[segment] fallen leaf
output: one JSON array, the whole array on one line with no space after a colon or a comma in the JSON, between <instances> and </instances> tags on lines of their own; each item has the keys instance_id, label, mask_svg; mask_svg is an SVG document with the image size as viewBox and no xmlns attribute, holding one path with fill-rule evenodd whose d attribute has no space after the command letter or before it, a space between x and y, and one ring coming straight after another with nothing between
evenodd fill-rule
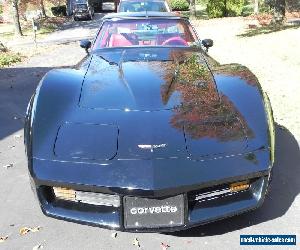
<instances>
[{"instance_id":1,"label":"fallen leaf","mask_svg":"<svg viewBox=\"0 0 300 250\"><path fill-rule=\"evenodd\" d=\"M138 239L136 238L134 238L133 243L133 245L138 247L139 248L140 248L140 244Z\"/></svg>"},{"instance_id":2,"label":"fallen leaf","mask_svg":"<svg viewBox=\"0 0 300 250\"><path fill-rule=\"evenodd\" d=\"M8 239L8 235L0 237L0 243L1 243L7 240Z\"/></svg>"},{"instance_id":3,"label":"fallen leaf","mask_svg":"<svg viewBox=\"0 0 300 250\"><path fill-rule=\"evenodd\" d=\"M14 167L13 166L13 164L11 163L9 164L7 164L2 167L5 168L6 168L6 169Z\"/></svg>"},{"instance_id":4,"label":"fallen leaf","mask_svg":"<svg viewBox=\"0 0 300 250\"><path fill-rule=\"evenodd\" d=\"M167 250L170 246L169 245L165 243L161 243L161 246L162 250Z\"/></svg>"},{"instance_id":5,"label":"fallen leaf","mask_svg":"<svg viewBox=\"0 0 300 250\"><path fill-rule=\"evenodd\" d=\"M117 236L117 232L115 232L111 234L111 236L112 238L116 238Z\"/></svg>"},{"instance_id":6,"label":"fallen leaf","mask_svg":"<svg viewBox=\"0 0 300 250\"><path fill-rule=\"evenodd\" d=\"M30 231L29 228L25 227L21 228L19 231L20 235L24 235L28 233Z\"/></svg>"},{"instance_id":7,"label":"fallen leaf","mask_svg":"<svg viewBox=\"0 0 300 250\"><path fill-rule=\"evenodd\" d=\"M37 232L42 228L40 226L36 226L38 227L30 228L31 233L32 232Z\"/></svg>"},{"instance_id":8,"label":"fallen leaf","mask_svg":"<svg viewBox=\"0 0 300 250\"><path fill-rule=\"evenodd\" d=\"M43 249L43 245L41 244L39 244L35 246L31 249L34 250Z\"/></svg>"},{"instance_id":9,"label":"fallen leaf","mask_svg":"<svg viewBox=\"0 0 300 250\"><path fill-rule=\"evenodd\" d=\"M10 146L7 147L11 149L15 148L15 145L12 145Z\"/></svg>"},{"instance_id":10,"label":"fallen leaf","mask_svg":"<svg viewBox=\"0 0 300 250\"><path fill-rule=\"evenodd\" d=\"M33 233L37 232L42 228L39 226L37 227L32 228L28 227L22 227L19 232L21 234L19 235L24 235L28 233L29 232L33 232Z\"/></svg>"}]
</instances>

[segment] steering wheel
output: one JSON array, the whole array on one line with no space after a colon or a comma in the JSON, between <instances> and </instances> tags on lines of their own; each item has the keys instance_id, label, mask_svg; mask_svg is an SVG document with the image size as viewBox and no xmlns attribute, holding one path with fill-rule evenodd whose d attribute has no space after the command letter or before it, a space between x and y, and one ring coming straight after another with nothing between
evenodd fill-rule
<instances>
[{"instance_id":1,"label":"steering wheel","mask_svg":"<svg viewBox=\"0 0 300 250\"><path fill-rule=\"evenodd\" d=\"M181 45L188 46L188 44L185 40L178 36L174 37L172 37L166 40L161 44L163 45Z\"/></svg>"}]
</instances>

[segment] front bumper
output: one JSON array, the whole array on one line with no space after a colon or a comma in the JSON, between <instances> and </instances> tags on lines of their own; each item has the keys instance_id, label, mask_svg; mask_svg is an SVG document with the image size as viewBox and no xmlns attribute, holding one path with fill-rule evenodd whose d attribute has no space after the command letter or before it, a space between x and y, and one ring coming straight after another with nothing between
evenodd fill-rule
<instances>
[{"instance_id":1,"label":"front bumper","mask_svg":"<svg viewBox=\"0 0 300 250\"><path fill-rule=\"evenodd\" d=\"M86 18L90 16L90 13L88 12L77 12L73 14L75 16L73 17L80 18Z\"/></svg>"},{"instance_id":2,"label":"front bumper","mask_svg":"<svg viewBox=\"0 0 300 250\"><path fill-rule=\"evenodd\" d=\"M56 199L53 197L52 188L44 185L37 186L37 194L43 213L48 216L69 221L123 231L146 232L162 232L182 230L211 222L217 220L233 216L251 210L255 209L261 205L264 199L269 183L269 174L264 176L256 177L251 179L249 189L239 192L217 195L212 199L198 199L203 196L201 194L223 189L228 183L202 188L198 190L192 190L182 193L184 196L184 223L180 226L175 226L152 228L148 227L142 228L125 228L123 194L120 194L121 207L115 207L99 206ZM148 197L151 198L162 198L160 197ZM81 189L78 185L77 189Z\"/></svg>"}]
</instances>

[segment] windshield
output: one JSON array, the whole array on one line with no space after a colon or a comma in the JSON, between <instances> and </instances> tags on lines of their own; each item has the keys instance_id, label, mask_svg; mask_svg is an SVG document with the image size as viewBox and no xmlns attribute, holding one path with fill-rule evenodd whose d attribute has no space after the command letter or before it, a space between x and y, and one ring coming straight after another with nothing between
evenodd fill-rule
<instances>
[{"instance_id":1,"label":"windshield","mask_svg":"<svg viewBox=\"0 0 300 250\"><path fill-rule=\"evenodd\" d=\"M147 2L131 1L124 1L120 3L119 8L119 12L136 12L149 11L168 12L167 8L164 2L160 1Z\"/></svg>"},{"instance_id":2,"label":"windshield","mask_svg":"<svg viewBox=\"0 0 300 250\"><path fill-rule=\"evenodd\" d=\"M139 19L121 20L113 21L111 20L105 21L95 41L93 48L94 50L96 49L110 47L122 47L145 46L192 46L197 40L196 36L187 20L181 19L158 19Z\"/></svg>"},{"instance_id":3,"label":"windshield","mask_svg":"<svg viewBox=\"0 0 300 250\"><path fill-rule=\"evenodd\" d=\"M85 4L76 4L74 5L74 9L87 9L87 4L83 3Z\"/></svg>"}]
</instances>

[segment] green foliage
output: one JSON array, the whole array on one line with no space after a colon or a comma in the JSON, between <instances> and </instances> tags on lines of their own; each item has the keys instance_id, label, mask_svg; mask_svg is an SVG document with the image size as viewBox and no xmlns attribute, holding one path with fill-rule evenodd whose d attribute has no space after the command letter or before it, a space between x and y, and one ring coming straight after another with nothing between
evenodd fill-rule
<instances>
[{"instance_id":1,"label":"green foliage","mask_svg":"<svg viewBox=\"0 0 300 250\"><path fill-rule=\"evenodd\" d=\"M207 5L207 12L209 17L212 18L228 16L237 16L241 15L244 3L244 0L209 0L208 4Z\"/></svg>"},{"instance_id":2,"label":"green foliage","mask_svg":"<svg viewBox=\"0 0 300 250\"><path fill-rule=\"evenodd\" d=\"M225 12L225 7L224 0L210 0L207 5L207 12L209 17L212 18L223 17Z\"/></svg>"},{"instance_id":3,"label":"green foliage","mask_svg":"<svg viewBox=\"0 0 300 250\"><path fill-rule=\"evenodd\" d=\"M54 16L65 16L67 15L66 11L66 7L65 5L61 5L63 6L51 7L51 11Z\"/></svg>"},{"instance_id":4,"label":"green foliage","mask_svg":"<svg viewBox=\"0 0 300 250\"><path fill-rule=\"evenodd\" d=\"M0 68L3 67L8 66L14 63L22 61L21 60L21 58L19 54L15 54L10 52L0 52Z\"/></svg>"},{"instance_id":5,"label":"green foliage","mask_svg":"<svg viewBox=\"0 0 300 250\"><path fill-rule=\"evenodd\" d=\"M251 4L243 6L241 14L243 16L248 16L254 13L254 6Z\"/></svg>"},{"instance_id":6,"label":"green foliage","mask_svg":"<svg viewBox=\"0 0 300 250\"><path fill-rule=\"evenodd\" d=\"M206 6L209 0L195 0L196 4L197 5Z\"/></svg>"},{"instance_id":7,"label":"green foliage","mask_svg":"<svg viewBox=\"0 0 300 250\"><path fill-rule=\"evenodd\" d=\"M0 16L3 12L3 7L1 3L0 4Z\"/></svg>"},{"instance_id":8,"label":"green foliage","mask_svg":"<svg viewBox=\"0 0 300 250\"><path fill-rule=\"evenodd\" d=\"M170 3L172 10L179 11L184 11L189 10L189 3L185 0L171 0Z\"/></svg>"}]
</instances>

